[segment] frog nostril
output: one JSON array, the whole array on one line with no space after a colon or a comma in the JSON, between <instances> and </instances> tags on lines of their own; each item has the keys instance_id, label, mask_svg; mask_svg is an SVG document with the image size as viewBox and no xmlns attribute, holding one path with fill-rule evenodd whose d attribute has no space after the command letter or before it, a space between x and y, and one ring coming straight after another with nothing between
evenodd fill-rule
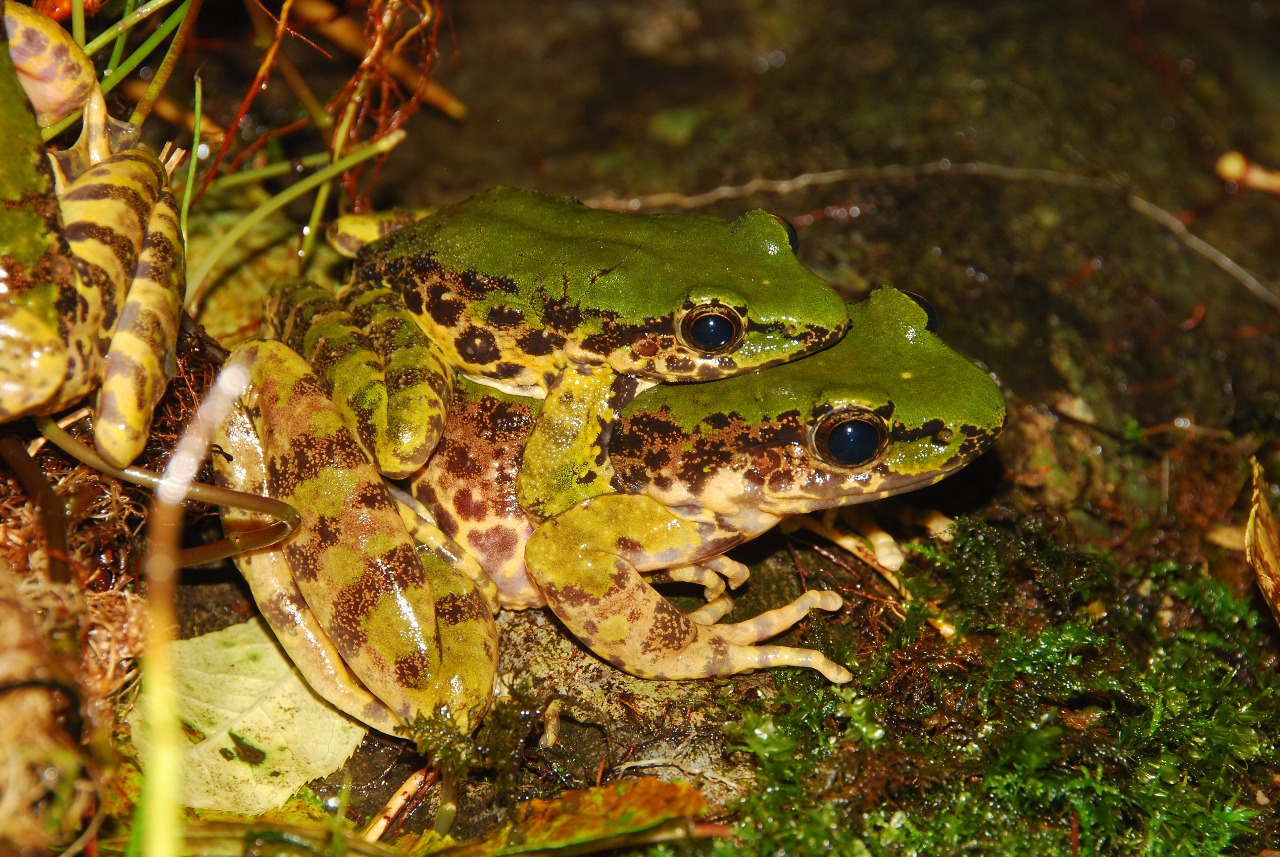
<instances>
[{"instance_id":1,"label":"frog nostril","mask_svg":"<svg viewBox=\"0 0 1280 857\"><path fill-rule=\"evenodd\" d=\"M926 314L926 329L930 332L936 333L939 326L939 321L937 312L930 302L922 296L913 292L907 291L902 292L917 304Z\"/></svg>"},{"instance_id":2,"label":"frog nostril","mask_svg":"<svg viewBox=\"0 0 1280 857\"><path fill-rule=\"evenodd\" d=\"M793 224L788 219L772 213L771 216L783 226L786 231L790 248L793 254L798 251L798 234Z\"/></svg>"}]
</instances>

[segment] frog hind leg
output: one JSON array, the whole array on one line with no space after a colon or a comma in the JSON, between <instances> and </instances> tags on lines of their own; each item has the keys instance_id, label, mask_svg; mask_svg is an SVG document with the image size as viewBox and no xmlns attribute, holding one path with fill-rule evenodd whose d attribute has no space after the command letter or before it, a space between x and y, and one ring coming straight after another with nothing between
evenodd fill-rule
<instances>
[{"instance_id":1,"label":"frog hind leg","mask_svg":"<svg viewBox=\"0 0 1280 857\"><path fill-rule=\"evenodd\" d=\"M492 676L487 659L471 657L446 663L441 645L441 629L456 635L458 626L475 638L490 639L493 632L487 610L449 606L444 626L437 624L436 595L395 505L306 361L279 342L253 342L242 345L251 364L251 392L242 400L256 436L261 439L269 494L290 503L301 513L301 526L280 548L300 591L324 632L359 679L402 720L409 723L420 713L445 713L459 728L470 727L489 703L488 691L478 692Z\"/></svg>"},{"instance_id":2,"label":"frog hind leg","mask_svg":"<svg viewBox=\"0 0 1280 857\"><path fill-rule=\"evenodd\" d=\"M58 393L64 405L78 400L99 384L105 373L104 358L134 278L152 214L168 179L163 166L151 153L138 149L118 153L74 180L60 198L65 233L77 274L75 311L65 321L72 359L66 381ZM100 451L116 465L127 465L133 458L124 458L130 443L116 449L109 438Z\"/></svg>"},{"instance_id":3,"label":"frog hind leg","mask_svg":"<svg viewBox=\"0 0 1280 857\"><path fill-rule=\"evenodd\" d=\"M248 584L255 601L282 648L310 686L321 698L376 730L392 735L403 724L393 711L372 694L349 669L305 601L279 548L268 548L238 555L234 561ZM215 476L219 484L232 489L258 495L267 494L264 458L259 439L244 408L237 405L217 427L213 442L225 453L214 457ZM229 535L256 530L269 522L264 515L233 508L221 509L222 528Z\"/></svg>"},{"instance_id":4,"label":"frog hind leg","mask_svg":"<svg viewBox=\"0 0 1280 857\"><path fill-rule=\"evenodd\" d=\"M103 382L99 392L94 424L95 445L108 461L121 466L131 462L141 453L147 439L157 405L173 373L185 277L185 255L173 193L163 187L149 218L146 236L105 360Z\"/></svg>"},{"instance_id":5,"label":"frog hind leg","mask_svg":"<svg viewBox=\"0 0 1280 857\"><path fill-rule=\"evenodd\" d=\"M645 678L680 679L734 674L761 668L788 666L813 668L837 684L852 680L851 672L816 650L753 644L762 635L779 633L814 607L839 609L840 597L832 592L829 597L809 593L765 619L721 628L693 622L645 583L631 557L693 555L703 540L696 523L678 517L650 497L618 494L599 496L541 524L526 546L526 564L558 617L581 641L601 657L628 672Z\"/></svg>"}]
</instances>

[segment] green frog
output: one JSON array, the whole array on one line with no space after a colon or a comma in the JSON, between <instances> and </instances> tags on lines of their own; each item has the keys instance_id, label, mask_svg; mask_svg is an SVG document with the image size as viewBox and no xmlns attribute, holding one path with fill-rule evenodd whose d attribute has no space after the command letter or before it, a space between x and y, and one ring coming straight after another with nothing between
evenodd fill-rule
<instances>
[{"instance_id":1,"label":"green frog","mask_svg":"<svg viewBox=\"0 0 1280 857\"><path fill-rule=\"evenodd\" d=\"M93 435L99 453L115 466L125 466L139 456L149 431L153 412L168 380L180 321L185 257L167 167L149 152L129 142L134 129L111 126L91 62L61 26L17 3L8 3L3 11L9 47L0 63L0 112L10 150L0 182L5 205L0 313L0 422L63 410L97 391ZM82 107L86 118L80 141L71 149L47 157L27 101L31 100L42 125Z\"/></svg>"},{"instance_id":2,"label":"green frog","mask_svg":"<svg viewBox=\"0 0 1280 857\"><path fill-rule=\"evenodd\" d=\"M787 515L883 497L934 482L979 454L998 435L1004 420L1004 400L993 382L929 331L928 315L912 298L886 287L850 309L851 334L831 350L756 373L704 384L659 386L643 392L624 407L607 440L614 475L611 491L562 511L535 528L516 497L523 439L533 431L540 403L463 381L438 451L412 482L415 494L480 565L498 578L504 604L512 608L548 603L586 645L617 666L644 677L689 678L784 665L815 668L837 683L851 678L847 669L814 650L756 645L816 609L836 610L842 602L835 592L808 592L787 606L738 624L717 624L717 610L681 615L648 584L658 579L741 581L745 576L723 552L759 534ZM283 547L240 558L265 615L315 688L340 706L387 732L419 711L445 713L460 728L473 725L486 708L496 660L496 633L477 586L458 570L462 557L413 548L386 488L341 424L341 417L304 360L277 342L253 344L254 390L218 441L243 473L228 478L234 485L288 499L304 511L301 535Z\"/></svg>"},{"instance_id":3,"label":"green frog","mask_svg":"<svg viewBox=\"0 0 1280 857\"><path fill-rule=\"evenodd\" d=\"M592 210L568 199L495 187L361 249L351 282L335 296L302 280L274 290L264 331L278 342L249 342L231 355L253 367L254 384L217 442L233 459L215 462L226 485L286 500L300 509L304 525L282 548L245 555L237 561L282 643L322 695L385 732L422 711L441 712L463 729L482 715L497 654L491 615L475 607L475 598L497 605L492 581L429 522L411 518L404 527L373 473L357 466L363 457L386 476L404 476L419 468L445 427L455 369L518 394L547 396L540 419L521 442L526 466L536 469L528 504L568 505L585 492L607 489L607 479L582 478L601 468L598 441L619 406L642 386L663 380L706 379L765 367L827 345L844 333L847 309L829 285L797 262L788 225L760 211L731 222L697 215L626 215ZM465 608L440 604L439 587L455 593ZM439 548L413 557L409 529L419 541ZM467 639L476 652L459 654L450 639ZM331 402L312 403L319 377ZM358 603L361 612L334 612L332 605ZM556 468L571 468L575 477L560 485ZM227 528L250 526L231 511ZM392 573L385 555L405 562ZM340 571L334 567L335 550L345 557ZM353 437L362 457L346 448Z\"/></svg>"},{"instance_id":4,"label":"green frog","mask_svg":"<svg viewBox=\"0 0 1280 857\"><path fill-rule=\"evenodd\" d=\"M606 440L612 471L611 489L535 524L520 506L517 495L520 442L536 422L536 403L466 386L437 453L413 482L415 494L435 515L442 529L472 553L496 580L505 607L528 607L548 603L569 630L598 655L629 673L650 678L696 678L785 665L815 668L835 682L849 681L849 671L816 651L759 645L815 609L838 610L841 598L832 592L807 592L791 604L743 623L715 624L721 611L702 609L687 617L659 595L643 577L711 582L718 574L738 583L746 571L722 554L795 514L882 498L932 484L971 460L989 446L1004 427L1003 394L986 374L944 344L931 329L931 315L916 299L887 286L849 308L850 330L841 343L817 354L760 372L706 384L661 386L644 391L623 407Z\"/></svg>"},{"instance_id":5,"label":"green frog","mask_svg":"<svg viewBox=\"0 0 1280 857\"><path fill-rule=\"evenodd\" d=\"M794 256L794 232L784 220L753 210L731 222L704 215L642 215L595 210L570 199L497 186L436 212L360 249L351 282L331 300L315 287L297 283L281 295L271 312L280 319L270 333L309 358L330 387L362 445L386 475L403 478L423 464L440 435L451 395L454 371L505 392L550 400L526 445L521 499L530 511L565 505L607 488L610 474L592 463L601 457L599 439L620 406L639 390L655 382L710 380L758 370L827 347L842 336L848 322L843 300Z\"/></svg>"}]
</instances>

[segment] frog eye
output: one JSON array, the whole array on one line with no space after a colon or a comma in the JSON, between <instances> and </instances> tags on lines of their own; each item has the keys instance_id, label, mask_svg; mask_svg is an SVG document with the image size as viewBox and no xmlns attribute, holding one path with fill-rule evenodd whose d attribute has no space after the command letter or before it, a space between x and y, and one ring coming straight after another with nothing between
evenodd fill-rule
<instances>
[{"instance_id":1,"label":"frog eye","mask_svg":"<svg viewBox=\"0 0 1280 857\"><path fill-rule=\"evenodd\" d=\"M787 219L775 214L770 214L785 230L787 234L790 247L793 254L798 251L798 235L796 230L792 223Z\"/></svg>"},{"instance_id":2,"label":"frog eye","mask_svg":"<svg viewBox=\"0 0 1280 857\"><path fill-rule=\"evenodd\" d=\"M909 291L902 292L910 298L925 311L927 317L926 330L936 333L938 329L938 316L936 311L929 301L920 295Z\"/></svg>"},{"instance_id":3,"label":"frog eye","mask_svg":"<svg viewBox=\"0 0 1280 857\"><path fill-rule=\"evenodd\" d=\"M708 355L721 353L730 350L738 345L744 332L744 325L740 316L730 307L718 304L711 304L694 308L686 313L680 323L679 329L681 339L686 346Z\"/></svg>"},{"instance_id":4,"label":"frog eye","mask_svg":"<svg viewBox=\"0 0 1280 857\"><path fill-rule=\"evenodd\" d=\"M846 408L827 414L819 423L813 433L812 444L817 455L830 463L844 467L856 467L868 464L879 456L885 445L887 434L884 422L872 413L862 408Z\"/></svg>"}]
</instances>

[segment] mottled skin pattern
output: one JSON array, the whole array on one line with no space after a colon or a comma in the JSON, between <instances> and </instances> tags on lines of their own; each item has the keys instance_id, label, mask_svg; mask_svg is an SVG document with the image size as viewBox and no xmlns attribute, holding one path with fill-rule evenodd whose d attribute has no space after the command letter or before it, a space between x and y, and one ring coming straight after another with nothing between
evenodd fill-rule
<instances>
[{"instance_id":1,"label":"mottled skin pattern","mask_svg":"<svg viewBox=\"0 0 1280 857\"><path fill-rule=\"evenodd\" d=\"M785 226L763 211L752 211L733 222L697 215L640 215L592 210L570 199L496 187L408 226L360 250L350 289L384 289L401 297L408 312L440 348L449 366L499 390L551 400L528 440L522 474L522 500L531 513L544 516L607 488L609 473L594 471L602 456L599 439L623 400L615 383L619 375L655 382L717 379L773 365L826 346L840 337L848 321L836 292L793 258ZM686 326L707 311L730 320L738 333L721 348L701 348ZM624 388L631 394L641 388L633 382Z\"/></svg>"},{"instance_id":2,"label":"mottled skin pattern","mask_svg":"<svg viewBox=\"0 0 1280 857\"><path fill-rule=\"evenodd\" d=\"M301 280L281 285L272 291L264 323L263 335L285 342L297 353L307 355L364 451L383 474L401 479L426 460L441 433L445 412L452 393L453 376L440 350L405 311L399 299L384 289L367 288L355 281L335 297L320 287Z\"/></svg>"},{"instance_id":3,"label":"mottled skin pattern","mask_svg":"<svg viewBox=\"0 0 1280 857\"><path fill-rule=\"evenodd\" d=\"M452 397L455 369L541 396L551 387L543 421L520 434L520 446L552 453L501 458L507 469L488 478L512 486L530 472L519 498L537 515L555 503L542 503L544 485L562 506L609 486L609 470L597 443L618 408L639 389L638 375L653 380L706 379L769 365L831 343L847 325L846 310L829 286L794 260L783 225L759 211L731 223L699 216L644 217L595 212L576 203L508 189L494 189L364 249L350 283L334 295L302 281L274 289L263 332L306 357L337 406L327 411L350 430L365 455L385 476L402 477L421 467L441 435ZM349 505L383 493L377 480L304 479L306 485L327 486L295 495L283 486L232 469L224 478L245 489L293 500L305 517L304 527L281 550L244 558L241 565L278 634L327 698L378 728L422 705L394 697L393 671L375 661L354 633L386 624L379 605L393 593L390 582L368 604L355 599L359 587L335 584L310 569L339 553L351 563L371 561L370 544L312 514L316 506L342 496ZM262 461L269 477L288 454L279 441L281 431L247 405L238 430L227 433L236 460ZM686 343L680 320L690 313L724 313L736 326L735 337L710 355ZM495 567L528 537L495 526L490 533L469 532L467 547ZM416 520L405 523L440 559L455 549L448 537L458 529ZM459 668L423 655L425 662L402 673L444 675ZM259 371L255 394L264 401L282 381ZM378 540L404 537L405 529L387 520ZM337 661L343 659L377 700L363 694ZM280 362L273 349L257 344L252 359ZM349 613L331 622L334 597L350 602ZM685 575L724 588L714 571ZM480 514L457 495L458 516ZM519 581L508 585L541 599L535 588ZM457 568L483 574L475 562L456 562ZM437 622L439 634L459 633L447 622ZM506 603L536 604L516 593ZM492 642L476 631L471 636L492 650ZM514 486L506 502L519 512ZM397 660L408 665L407 648Z\"/></svg>"},{"instance_id":4,"label":"mottled skin pattern","mask_svg":"<svg viewBox=\"0 0 1280 857\"><path fill-rule=\"evenodd\" d=\"M521 464L521 445L533 427L539 403L532 399L511 397L462 380L439 446L428 464L412 478L413 494L432 512L440 529L469 552L497 586L501 605L511 610L545 605L540 589L527 577L522 550L534 528L518 501L516 486Z\"/></svg>"},{"instance_id":5,"label":"mottled skin pattern","mask_svg":"<svg viewBox=\"0 0 1280 857\"><path fill-rule=\"evenodd\" d=\"M313 687L330 701L379 730L390 731L422 714L440 714L464 731L473 727L488 707L497 656L496 633L488 606L472 583L432 553L419 554L401 521L399 510L306 361L280 342L250 342L236 349L228 361L247 361L252 370L251 387L217 438L231 459L215 458L220 480L229 486L289 501L303 516L300 527L283 545L236 558L271 626Z\"/></svg>"},{"instance_id":6,"label":"mottled skin pattern","mask_svg":"<svg viewBox=\"0 0 1280 857\"><path fill-rule=\"evenodd\" d=\"M702 385L657 387L640 394L623 409L608 441L614 493L600 495L547 520L533 532L510 501L515 446L531 423L530 404L497 397L480 397L464 386L441 453L418 477L414 489L449 533L474 550L510 602L538 603L539 598L520 587L535 588L572 632L601 657L636 675L659 678L688 678L783 665L815 667L834 681L848 680L848 672L814 651L756 645L803 617L811 608L838 609L840 599L832 593L807 593L788 607L737 625L706 624L677 613L640 575L720 563L724 551L760 534L787 515L882 498L933 483L981 453L1001 431L1005 413L1002 395L991 380L926 329L927 316L911 298L886 287L850 309L851 332L840 344L816 355L752 375ZM849 420L878 427L881 443L856 462L836 461L824 440L833 428ZM509 544L524 541L523 565ZM502 544L501 552L485 551L488 544Z\"/></svg>"},{"instance_id":7,"label":"mottled skin pattern","mask_svg":"<svg viewBox=\"0 0 1280 857\"><path fill-rule=\"evenodd\" d=\"M53 275L42 287L17 290L0 313L0 422L66 409L100 386L94 425L95 446L110 463L123 467L139 455L149 432L153 410L165 386L177 334L185 275L182 242L164 165L140 147L110 152L101 95L94 84L87 97L85 130L74 157L63 159L56 172L62 184L52 211L46 199L29 198L21 204L47 212L43 218L53 232L52 254L64 260L60 266L51 258L42 264ZM84 73L92 77L92 66L63 30L26 8L8 4L5 23L17 31L23 60L34 65L46 60L55 71L70 63L82 73L70 85L77 93ZM6 112L26 110L11 88L4 88ZM5 229L3 256L9 257L21 236ZM69 105L42 106L42 115L51 115ZM67 164L85 168L66 176Z\"/></svg>"}]
</instances>

